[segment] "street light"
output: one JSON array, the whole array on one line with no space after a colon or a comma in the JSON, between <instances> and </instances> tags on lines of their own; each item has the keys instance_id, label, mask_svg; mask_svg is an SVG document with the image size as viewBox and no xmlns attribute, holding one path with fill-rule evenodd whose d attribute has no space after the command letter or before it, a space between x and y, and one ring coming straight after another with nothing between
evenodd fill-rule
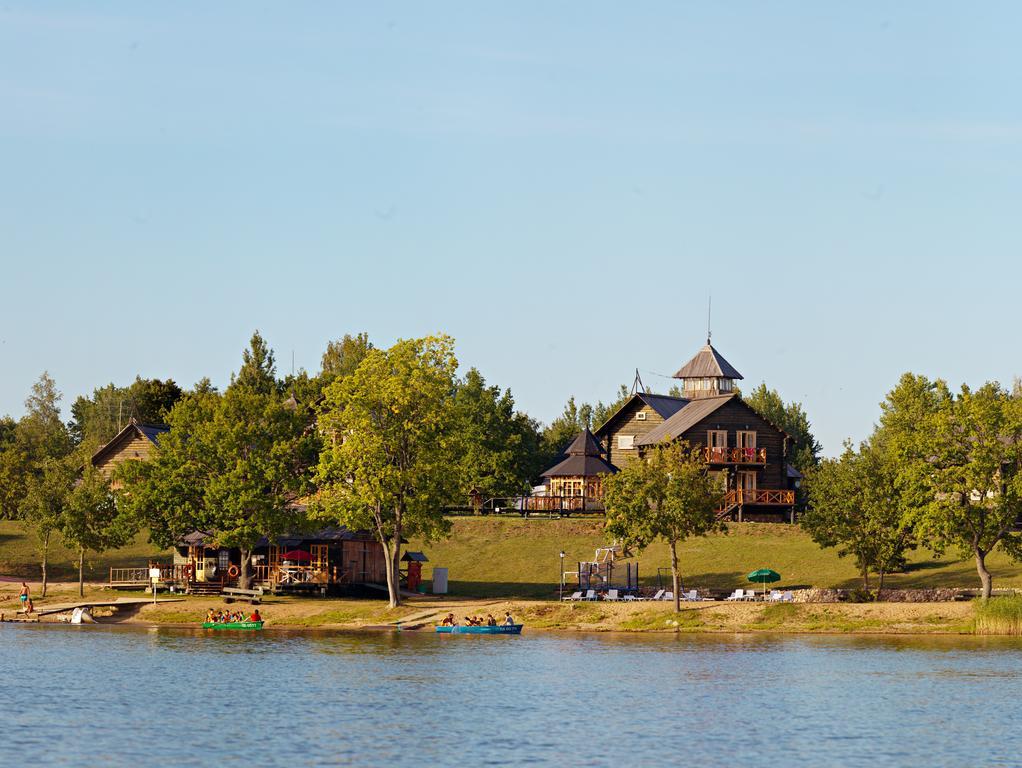
<instances>
[{"instance_id":1,"label":"street light","mask_svg":"<svg viewBox=\"0 0 1022 768\"><path fill-rule=\"evenodd\" d=\"M562 549L559 554L560 558L560 565L559 588L559 599L563 601L564 573L563 563L565 555L565 553Z\"/></svg>"}]
</instances>

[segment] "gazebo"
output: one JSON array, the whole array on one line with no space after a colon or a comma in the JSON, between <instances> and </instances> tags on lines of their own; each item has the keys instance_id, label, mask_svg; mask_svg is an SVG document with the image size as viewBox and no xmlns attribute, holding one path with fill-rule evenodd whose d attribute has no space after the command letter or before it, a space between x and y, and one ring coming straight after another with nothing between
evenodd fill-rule
<instances>
[{"instance_id":1,"label":"gazebo","mask_svg":"<svg viewBox=\"0 0 1022 768\"><path fill-rule=\"evenodd\" d=\"M542 474L549 482L548 498L558 499L560 508L573 511L603 510L603 494L602 481L604 476L618 472L616 468L602 457L604 453L599 442L587 427L569 445L564 459Z\"/></svg>"}]
</instances>

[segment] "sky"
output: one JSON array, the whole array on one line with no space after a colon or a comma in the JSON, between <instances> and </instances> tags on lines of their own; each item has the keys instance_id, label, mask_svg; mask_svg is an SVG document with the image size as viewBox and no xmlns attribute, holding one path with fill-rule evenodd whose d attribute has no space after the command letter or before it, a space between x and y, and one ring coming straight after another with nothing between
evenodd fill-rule
<instances>
[{"instance_id":1,"label":"sky","mask_svg":"<svg viewBox=\"0 0 1022 768\"><path fill-rule=\"evenodd\" d=\"M105 383L127 384L138 374L192 385L204 375L225 386L255 328L276 350L280 369L316 369L328 340L366 330L377 345L442 331L455 337L460 364L511 390L519 407L544 422L557 416L568 397L609 401L637 368L654 391L704 343L711 295L713 343L753 388L762 381L805 407L827 454L869 435L885 394L906 370L973 385L1020 375L1018 320L1022 146L1020 6L1016 4L751 2L283 3L0 2L0 412L20 416L31 384L47 369L69 402Z\"/></svg>"}]
</instances>

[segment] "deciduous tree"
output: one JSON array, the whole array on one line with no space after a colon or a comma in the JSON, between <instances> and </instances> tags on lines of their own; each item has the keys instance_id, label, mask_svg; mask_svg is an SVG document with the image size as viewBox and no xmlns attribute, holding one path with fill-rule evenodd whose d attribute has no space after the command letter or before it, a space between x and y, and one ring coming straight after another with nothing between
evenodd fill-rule
<instances>
[{"instance_id":1,"label":"deciduous tree","mask_svg":"<svg viewBox=\"0 0 1022 768\"><path fill-rule=\"evenodd\" d=\"M436 537L449 531L449 523L443 516L443 506L451 496L455 483L452 434L457 362L449 336L400 341L388 350L371 349L353 373L327 386L319 422L325 441L316 475L320 491L312 510L318 518L353 529L371 529L383 547L387 558L386 574L391 608L400 604L398 563L403 536Z\"/></svg>"},{"instance_id":2,"label":"deciduous tree","mask_svg":"<svg viewBox=\"0 0 1022 768\"><path fill-rule=\"evenodd\" d=\"M714 531L726 531L726 524L717 517L717 509L723 490L718 481L710 475L700 449L679 441L653 447L639 460L631 462L617 473L604 478L604 496L607 532L627 544L642 548L657 540L666 541L670 550L675 612L680 611L680 593L681 587L677 548L680 543L693 536L704 536Z\"/></svg>"}]
</instances>

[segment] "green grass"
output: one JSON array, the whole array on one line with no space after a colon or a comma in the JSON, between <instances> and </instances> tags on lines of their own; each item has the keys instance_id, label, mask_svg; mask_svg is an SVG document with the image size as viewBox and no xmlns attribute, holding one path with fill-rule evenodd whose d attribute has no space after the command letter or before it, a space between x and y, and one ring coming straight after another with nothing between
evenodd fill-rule
<instances>
[{"instance_id":1,"label":"green grass","mask_svg":"<svg viewBox=\"0 0 1022 768\"><path fill-rule=\"evenodd\" d=\"M24 577L36 580L40 578L41 545L36 536L19 523L10 521L0 521L0 574L7 576ZM84 572L87 580L108 580L110 567L143 567L150 558L169 560L171 552L162 550L148 543L146 534L139 534L127 547L100 554L86 551ZM77 580L78 554L62 545L59 536L54 535L51 540L48 562L49 578L54 581L67 580Z\"/></svg>"},{"instance_id":2,"label":"green grass","mask_svg":"<svg viewBox=\"0 0 1022 768\"><path fill-rule=\"evenodd\" d=\"M1022 596L995 597L985 601L981 600L974 601L974 630L976 634L1022 635Z\"/></svg>"},{"instance_id":3,"label":"green grass","mask_svg":"<svg viewBox=\"0 0 1022 768\"><path fill-rule=\"evenodd\" d=\"M423 576L430 578L430 566L448 566L451 594L470 596L549 598L557 593L560 551L565 551L565 570L573 569L578 560L592 560L595 548L605 542L600 521L576 520L456 518L451 538L437 543L411 542L409 549L421 549L431 558ZM747 523L731 525L729 534L688 540L678 548L685 588L724 590L750 586L745 574L763 566L781 573L783 581L769 586L776 588L820 587L855 588L862 584L850 559L838 557L833 549L820 549L797 525ZM910 553L906 572L888 576L886 588L956 587L977 588L979 584L972 560L950 554L936 560L925 549ZM656 583L657 567L669 567L668 547L659 543L636 555L640 570L640 580L648 586ZM998 552L987 559L997 587L1022 587L1022 568Z\"/></svg>"},{"instance_id":4,"label":"green grass","mask_svg":"<svg viewBox=\"0 0 1022 768\"><path fill-rule=\"evenodd\" d=\"M573 569L579 559L592 560L595 548L605 543L600 521L571 519L471 518L456 518L451 538L440 542L411 541L409 549L422 549L430 559L423 576L429 581L432 566L448 567L451 595L472 597L549 598L556 595L560 565L558 552L565 551L565 570ZM685 587L724 591L750 586L744 575L759 567L771 567L783 576L772 588L823 587L855 588L861 583L850 560L839 558L833 550L820 549L797 525L745 523L732 525L729 534L689 540L680 546L679 555ZM956 587L975 588L979 586L972 559L949 555L937 560L924 550L910 553L907 571L888 577L888 588ZM38 542L17 523L0 521L0 571L1 575L38 579ZM101 554L87 553L85 570L89 579L106 581L109 567L141 566L150 558L168 559L171 555L151 546L141 534L129 547ZM1022 568L996 552L987 559L997 588L1022 587ZM666 546L657 544L631 559L639 563L641 582L654 586L658 567L670 565ZM50 569L53 580L76 579L76 555L57 543L51 547Z\"/></svg>"}]
</instances>

